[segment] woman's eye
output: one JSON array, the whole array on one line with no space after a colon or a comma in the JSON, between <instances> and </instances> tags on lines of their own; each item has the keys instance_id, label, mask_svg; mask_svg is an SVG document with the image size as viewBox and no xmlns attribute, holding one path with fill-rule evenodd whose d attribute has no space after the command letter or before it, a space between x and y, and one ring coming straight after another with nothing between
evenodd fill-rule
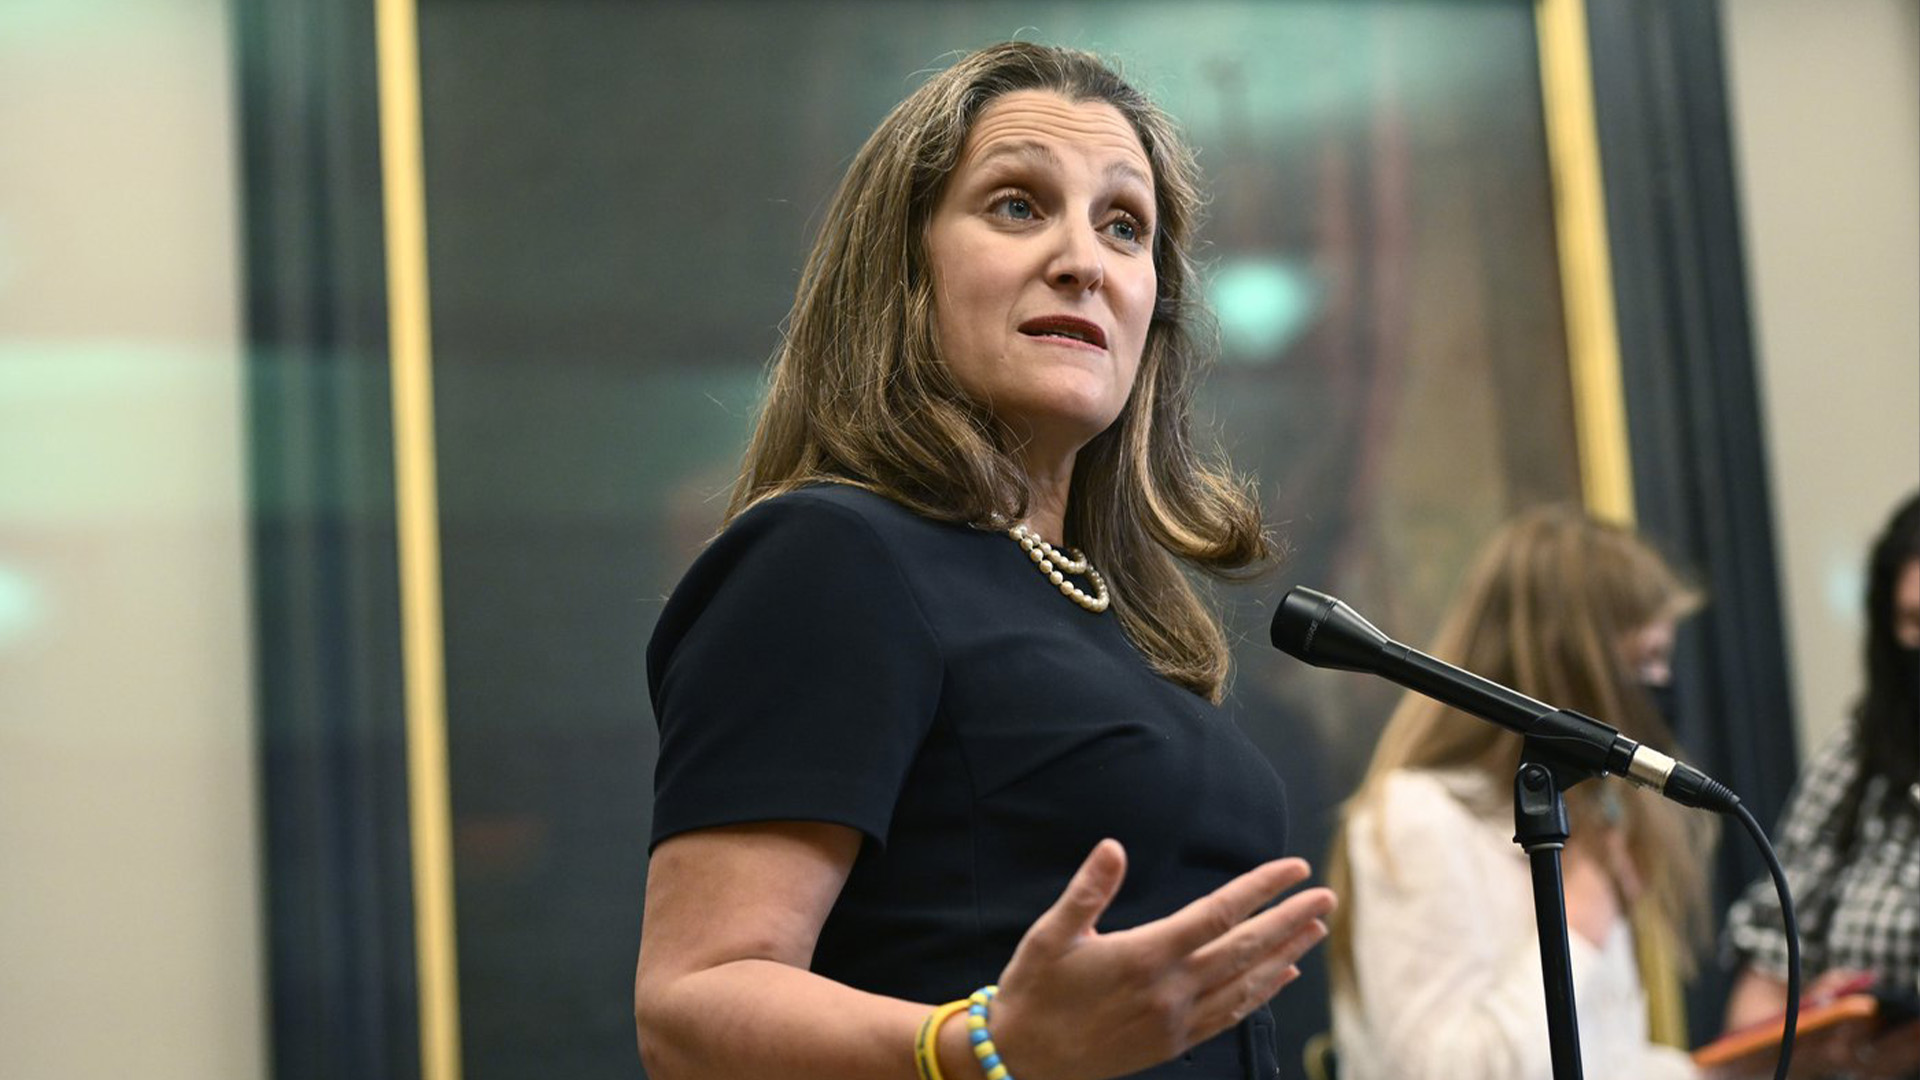
<instances>
[{"instance_id":1,"label":"woman's eye","mask_svg":"<svg viewBox=\"0 0 1920 1080\"><path fill-rule=\"evenodd\" d=\"M1143 244L1154 231L1145 223L1130 213L1124 213L1108 224L1108 229L1121 244Z\"/></svg>"},{"instance_id":2,"label":"woman's eye","mask_svg":"<svg viewBox=\"0 0 1920 1080\"><path fill-rule=\"evenodd\" d=\"M999 213L1015 220L1030 220L1035 216L1033 204L1030 199L1022 196L1005 196L998 200L996 205Z\"/></svg>"}]
</instances>

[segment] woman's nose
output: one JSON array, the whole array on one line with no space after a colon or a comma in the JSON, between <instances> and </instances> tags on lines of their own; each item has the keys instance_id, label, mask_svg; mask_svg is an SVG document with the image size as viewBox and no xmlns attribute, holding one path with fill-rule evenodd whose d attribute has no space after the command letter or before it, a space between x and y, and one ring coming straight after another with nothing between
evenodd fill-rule
<instances>
[{"instance_id":1,"label":"woman's nose","mask_svg":"<svg viewBox=\"0 0 1920 1080\"><path fill-rule=\"evenodd\" d=\"M1092 291L1104 281L1103 255L1096 232L1091 225L1083 224L1063 224L1058 233L1058 246L1049 264L1047 274L1049 283L1057 287Z\"/></svg>"}]
</instances>

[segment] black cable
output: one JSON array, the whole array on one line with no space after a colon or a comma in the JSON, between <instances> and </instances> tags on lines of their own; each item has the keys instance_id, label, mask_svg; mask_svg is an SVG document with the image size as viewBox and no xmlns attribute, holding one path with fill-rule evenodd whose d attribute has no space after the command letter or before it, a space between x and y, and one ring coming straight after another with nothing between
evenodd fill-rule
<instances>
[{"instance_id":1,"label":"black cable","mask_svg":"<svg viewBox=\"0 0 1920 1080\"><path fill-rule=\"evenodd\" d=\"M1778 895L1786 933L1788 972L1787 998L1780 1052L1774 1075L1775 1080L1786 1080L1796 1034L1799 1009L1801 976L1799 937L1789 889L1784 872L1764 831L1745 806L1735 801L1731 808L1755 840L1767 865Z\"/></svg>"}]
</instances>

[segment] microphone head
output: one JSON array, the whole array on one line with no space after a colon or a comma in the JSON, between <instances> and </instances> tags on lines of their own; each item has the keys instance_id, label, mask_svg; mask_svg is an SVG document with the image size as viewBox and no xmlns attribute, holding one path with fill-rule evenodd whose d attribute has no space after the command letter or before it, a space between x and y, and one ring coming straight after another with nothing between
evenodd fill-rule
<instances>
[{"instance_id":1,"label":"microphone head","mask_svg":"<svg viewBox=\"0 0 1920 1080\"><path fill-rule=\"evenodd\" d=\"M1321 667L1364 672L1380 671L1381 651L1394 642L1339 599L1303 586L1295 586L1284 596L1272 620L1270 636L1275 647L1305 662Z\"/></svg>"}]
</instances>

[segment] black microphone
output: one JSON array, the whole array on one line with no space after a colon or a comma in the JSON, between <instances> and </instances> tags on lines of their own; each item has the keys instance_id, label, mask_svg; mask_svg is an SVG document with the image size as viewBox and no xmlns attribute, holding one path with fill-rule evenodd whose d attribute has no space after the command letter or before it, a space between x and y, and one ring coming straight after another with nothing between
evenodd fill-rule
<instances>
[{"instance_id":1,"label":"black microphone","mask_svg":"<svg viewBox=\"0 0 1920 1080\"><path fill-rule=\"evenodd\" d=\"M1284 596L1271 624L1271 641L1282 651L1315 666L1373 674L1528 737L1569 764L1623 777L1684 805L1730 813L1739 801L1731 790L1696 769L1629 738L1597 719L1551 706L1390 639L1345 603L1312 589L1296 585Z\"/></svg>"}]
</instances>

